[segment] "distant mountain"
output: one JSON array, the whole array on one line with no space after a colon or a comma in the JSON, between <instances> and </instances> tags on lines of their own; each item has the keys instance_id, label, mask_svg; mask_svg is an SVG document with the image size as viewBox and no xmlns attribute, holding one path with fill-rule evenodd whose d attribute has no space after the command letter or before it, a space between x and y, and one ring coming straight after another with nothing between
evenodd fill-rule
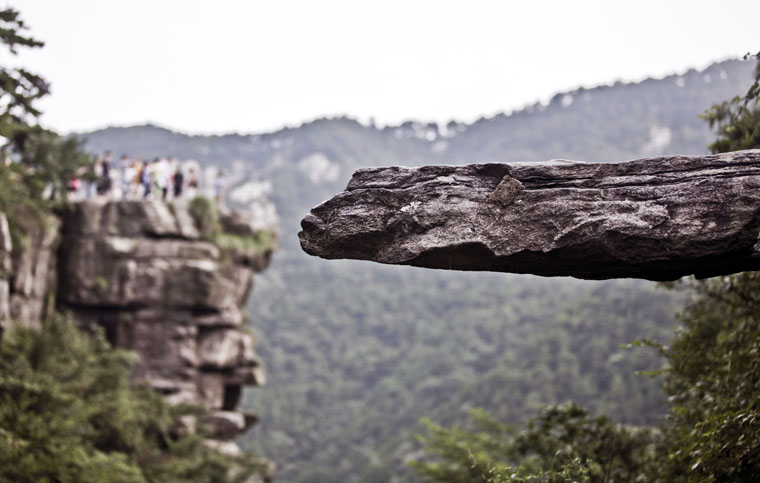
<instances>
[{"instance_id":1,"label":"distant mountain","mask_svg":"<svg viewBox=\"0 0 760 483\"><path fill-rule=\"evenodd\" d=\"M400 125L381 128L362 125L349 118L318 119L295 127L264 134L186 135L152 125L125 127L111 127L80 135L88 140L89 150L96 151L110 149L119 153L123 151L149 157L171 154L177 157L215 163L228 163L235 160L265 163L275 155L297 157L313 150L325 150L339 158L346 157L344 148L352 146L370 148L381 152L345 162L359 166L376 164L378 156L388 156L399 161L420 162L456 162L492 160L517 161L562 157L592 160L618 160L630 156L649 154L660 149L684 154L704 152L704 140L710 136L706 125L698 120L698 115L717 100L734 96L747 88L752 68L749 62L730 60L714 64L701 71L691 70L683 74L633 83L621 83L556 94L546 106L538 103L508 114L503 113L468 124L453 121L446 125L408 121Z\"/></svg>"},{"instance_id":2,"label":"distant mountain","mask_svg":"<svg viewBox=\"0 0 760 483\"><path fill-rule=\"evenodd\" d=\"M618 347L642 336L666 341L672 329L672 314L682 299L647 282L625 280L594 282L498 274L441 272L360 262L315 260L300 252L296 236L299 221L311 207L342 189L356 168L370 166L526 161L559 158L593 161L620 161L644 156L704 153L713 136L698 115L712 104L744 92L750 85L752 64L733 60L679 75L559 93L546 105L538 104L468 124L451 122L445 126L414 122L382 128L366 126L348 118L322 119L270 133L245 135L189 136L151 125L105 129L81 135L92 152L128 153L148 158L164 154L216 165L232 172L236 186L254 179L268 185L280 215L283 247L269 270L258 280L248 307L261 356L269 372L269 386L246 395L246 404L262 415L261 424L242 443L279 462L282 482L358 481L412 481L403 461L418 455L412 436L422 415L446 422L461 422L465 408L481 405L505 419L518 422L543 405L572 399L632 424L653 424L663 416L662 396L656 381L636 375L634 370L658 367L658 357L644 350L626 351Z\"/></svg>"}]
</instances>

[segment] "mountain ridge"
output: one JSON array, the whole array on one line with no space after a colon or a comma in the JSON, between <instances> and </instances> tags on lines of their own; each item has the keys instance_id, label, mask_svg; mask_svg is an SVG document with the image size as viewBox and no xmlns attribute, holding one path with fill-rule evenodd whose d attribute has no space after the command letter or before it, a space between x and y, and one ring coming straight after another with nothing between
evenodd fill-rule
<instances>
[{"instance_id":1,"label":"mountain ridge","mask_svg":"<svg viewBox=\"0 0 760 483\"><path fill-rule=\"evenodd\" d=\"M565 90L560 90L545 100L536 100L511 109L501 109L489 115L483 114L471 121L460 120L452 118L446 122L412 118L396 123L390 123L377 125L374 121L362 122L359 116L344 113L310 118L293 125L284 125L280 127L267 130L246 132L233 131L219 132L189 132L175 129L170 126L151 121L136 124L116 125L109 125L95 129L72 131L69 135L81 137L91 134L98 134L112 130L148 128L188 137L204 137L213 138L270 136L283 132L292 131L317 122L335 120L347 120L355 122L361 126L381 130L399 128L406 124L436 125L442 127L450 124L459 125L471 125L496 118L517 115L525 111L530 112L550 105L568 95L574 96L596 90L629 86L651 81L663 81L696 74L708 74L719 68L730 64L745 62L740 58L729 57L725 59L712 62L703 68L690 67L683 71L670 73L659 77L655 76L647 76L638 80L626 80L617 79L613 81L594 85L590 87L580 86Z\"/></svg>"}]
</instances>

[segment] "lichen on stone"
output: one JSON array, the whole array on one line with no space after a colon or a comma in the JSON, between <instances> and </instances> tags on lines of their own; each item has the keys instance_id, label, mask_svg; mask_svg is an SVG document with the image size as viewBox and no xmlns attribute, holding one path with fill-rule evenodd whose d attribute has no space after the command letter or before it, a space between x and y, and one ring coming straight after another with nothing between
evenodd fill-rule
<instances>
[{"instance_id":1,"label":"lichen on stone","mask_svg":"<svg viewBox=\"0 0 760 483\"><path fill-rule=\"evenodd\" d=\"M489 196L489 200L494 202L502 206L507 206L513 203L524 189L523 183L509 175L505 175L501 181Z\"/></svg>"}]
</instances>

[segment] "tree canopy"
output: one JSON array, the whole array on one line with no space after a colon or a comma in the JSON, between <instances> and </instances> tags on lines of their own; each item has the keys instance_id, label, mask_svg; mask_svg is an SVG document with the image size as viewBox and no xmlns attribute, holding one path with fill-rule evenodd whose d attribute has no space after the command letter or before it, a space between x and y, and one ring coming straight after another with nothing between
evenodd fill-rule
<instances>
[{"instance_id":1,"label":"tree canopy","mask_svg":"<svg viewBox=\"0 0 760 483\"><path fill-rule=\"evenodd\" d=\"M61 315L54 315L45 321L41 330L15 326L4 334L0 348L0 481L27 482L131 482L215 482L246 481L246 476L257 470L255 462L222 454L204 444L202 433L192 434L177 424L182 416L194 417L201 414L202 408L191 406L171 406L157 393L147 386L130 382L130 373L135 354L111 347L100 330L85 334L74 322Z\"/></svg>"},{"instance_id":2,"label":"tree canopy","mask_svg":"<svg viewBox=\"0 0 760 483\"><path fill-rule=\"evenodd\" d=\"M760 61L755 66L754 81L744 96L737 96L732 99L714 105L701 116L709 123L711 128L716 129L718 137L709 147L712 152L716 153L756 148L760 145ZM760 60L760 52L753 54L744 55L745 60L751 59Z\"/></svg>"},{"instance_id":3,"label":"tree canopy","mask_svg":"<svg viewBox=\"0 0 760 483\"><path fill-rule=\"evenodd\" d=\"M40 112L34 105L35 101L49 93L51 86L41 77L24 69L16 68L0 67L0 126L4 129L9 129L15 124L29 124L32 118L39 116ZM21 19L18 11L11 8L0 9L0 43L13 55L17 54L17 47L37 48L42 47L45 43L24 35L27 28ZM7 131L0 130L0 135L7 136Z\"/></svg>"}]
</instances>

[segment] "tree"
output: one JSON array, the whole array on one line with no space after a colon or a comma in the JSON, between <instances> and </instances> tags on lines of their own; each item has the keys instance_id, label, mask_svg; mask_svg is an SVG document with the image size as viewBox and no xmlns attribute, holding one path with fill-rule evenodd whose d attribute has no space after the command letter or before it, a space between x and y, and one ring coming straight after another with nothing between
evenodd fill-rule
<instances>
[{"instance_id":1,"label":"tree","mask_svg":"<svg viewBox=\"0 0 760 483\"><path fill-rule=\"evenodd\" d=\"M696 293L696 298L681 315L682 328L676 335L670 346L661 348L669 364L663 376L664 388L671 403L671 413L664 427L668 458L663 460L662 481L750 481L760 473L760 272L744 273L702 281L691 281L686 285Z\"/></svg>"},{"instance_id":2,"label":"tree","mask_svg":"<svg viewBox=\"0 0 760 483\"><path fill-rule=\"evenodd\" d=\"M54 132L43 128L36 122L40 114L34 103L50 92L50 86L42 77L24 69L0 66L0 135L8 140L0 150L0 192L0 211L7 211L15 205L30 207L41 205L48 207L53 204L65 201L66 184L91 163L90 157L83 152L79 141L74 138L62 138ZM20 18L19 12L11 8L0 9L0 43L10 54L15 55L19 47L32 48L42 47L44 43L25 35L26 26ZM11 224L13 221L13 213L8 213ZM11 157L15 162L9 164Z\"/></svg>"},{"instance_id":3,"label":"tree","mask_svg":"<svg viewBox=\"0 0 760 483\"><path fill-rule=\"evenodd\" d=\"M258 468L254 463L224 455L204 445L202 435L179 431L176 423L181 415L200 415L201 408L189 406L171 406L148 386L132 383L129 377L135 354L111 348L100 330L84 334L71 320L56 314L44 322L41 330L18 327L11 328L4 336L0 349L0 481L28 482L49 481L72 482L215 482L242 481ZM237 475L230 474L232 468L238 468Z\"/></svg>"},{"instance_id":4,"label":"tree","mask_svg":"<svg viewBox=\"0 0 760 483\"><path fill-rule=\"evenodd\" d=\"M0 127L11 130L14 125L25 125L30 123L30 118L36 118L41 113L33 106L34 102L50 92L49 84L41 77L24 69L0 67ZM44 43L31 37L27 37L23 35L26 26L19 16L19 12L11 8L0 10L0 44L4 45L12 55L17 54L17 46L36 48L42 47ZM0 135L8 136L7 131L0 130Z\"/></svg>"},{"instance_id":5,"label":"tree","mask_svg":"<svg viewBox=\"0 0 760 483\"><path fill-rule=\"evenodd\" d=\"M709 122L711 128L716 128L718 139L708 146L713 153L725 152L756 148L760 145L760 61L755 68L755 80L743 97L737 96L730 100L714 105L703 114L702 118ZM760 60L760 52L753 55L749 53L744 56L745 60L752 59Z\"/></svg>"},{"instance_id":6,"label":"tree","mask_svg":"<svg viewBox=\"0 0 760 483\"><path fill-rule=\"evenodd\" d=\"M411 463L418 473L430 481L458 483L473 482L531 481L556 482L588 481L593 482L620 481L642 481L646 479L656 434L653 430L616 424L606 417L593 417L577 404L548 407L520 430L500 423L482 410L471 411L471 416L476 424L476 431L455 428L446 429L426 420L429 437L420 437L430 458L425 461Z\"/></svg>"}]
</instances>

